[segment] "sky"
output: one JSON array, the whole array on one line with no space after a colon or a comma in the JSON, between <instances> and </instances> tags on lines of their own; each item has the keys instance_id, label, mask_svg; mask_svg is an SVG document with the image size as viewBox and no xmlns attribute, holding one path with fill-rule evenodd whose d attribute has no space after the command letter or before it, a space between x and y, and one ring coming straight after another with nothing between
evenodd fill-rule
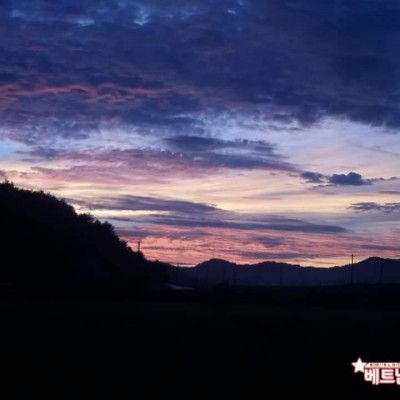
<instances>
[{"instance_id":1,"label":"sky","mask_svg":"<svg viewBox=\"0 0 400 400\"><path fill-rule=\"evenodd\" d=\"M389 0L200 0L128 0L3 0L0 12L0 176L23 188L44 190L68 201L80 213L89 212L95 217L113 224L118 235L135 249L139 239L146 257L182 265L193 265L210 258L222 258L242 264L271 260L325 267L349 263L353 253L357 261L370 256L400 258L400 57L400 2Z\"/></svg>"}]
</instances>

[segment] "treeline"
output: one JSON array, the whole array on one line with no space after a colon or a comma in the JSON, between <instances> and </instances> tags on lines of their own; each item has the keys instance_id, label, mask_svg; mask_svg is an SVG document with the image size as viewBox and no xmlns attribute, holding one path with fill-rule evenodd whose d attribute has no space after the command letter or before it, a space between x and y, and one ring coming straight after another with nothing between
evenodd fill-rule
<instances>
[{"instance_id":1,"label":"treeline","mask_svg":"<svg viewBox=\"0 0 400 400\"><path fill-rule=\"evenodd\" d=\"M163 284L167 280L165 268L162 264L147 261L141 252L133 252L116 234L112 225L107 222L100 222L88 214L77 214L72 206L64 201L42 191L34 191L17 188L14 184L7 181L0 184L1 252L0 282L9 282L13 286L58 290L67 288L104 286L140 288Z\"/></svg>"}]
</instances>

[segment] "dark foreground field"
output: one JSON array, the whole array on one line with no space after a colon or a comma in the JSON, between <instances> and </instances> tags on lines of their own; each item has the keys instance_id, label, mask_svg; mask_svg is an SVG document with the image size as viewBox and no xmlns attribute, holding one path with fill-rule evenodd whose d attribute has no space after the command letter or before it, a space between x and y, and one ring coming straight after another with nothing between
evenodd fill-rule
<instances>
[{"instance_id":1,"label":"dark foreground field","mask_svg":"<svg viewBox=\"0 0 400 400\"><path fill-rule=\"evenodd\" d=\"M364 295L369 301L344 301L336 308L330 295L321 296L332 300L324 302L322 298L301 292L298 296L281 297L278 292L263 298L230 295L212 296L208 294L197 295L190 293L150 296L145 299L121 298L107 299L39 299L4 296L0 299L1 327L0 355L1 359L1 398L54 399L69 398L147 399L172 395L174 399L185 398L223 399L241 396L247 399L277 398L276 389L286 398L293 389L300 398L317 395L328 398L333 394L340 394L345 398L391 398L400 392L400 387L392 385L373 386L362 379L362 374L354 374L351 363L360 357L367 361L400 361L399 329L400 311L396 302L397 295L391 295L386 305L374 300L382 297L377 293Z\"/></svg>"}]
</instances>

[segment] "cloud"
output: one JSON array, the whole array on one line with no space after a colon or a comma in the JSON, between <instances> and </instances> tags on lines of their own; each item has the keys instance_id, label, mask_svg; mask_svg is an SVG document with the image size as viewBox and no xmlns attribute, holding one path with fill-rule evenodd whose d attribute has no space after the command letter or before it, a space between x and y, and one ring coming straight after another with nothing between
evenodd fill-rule
<instances>
[{"instance_id":1,"label":"cloud","mask_svg":"<svg viewBox=\"0 0 400 400\"><path fill-rule=\"evenodd\" d=\"M141 196L126 195L115 198L103 198L98 202L88 202L82 201L77 203L79 203L90 209L95 209L100 210L104 209L111 210L131 210L154 211L163 211L189 214L203 214L217 211L219 209L214 206L202 203L197 203L186 201L170 199L163 199L151 197Z\"/></svg>"},{"instance_id":2,"label":"cloud","mask_svg":"<svg viewBox=\"0 0 400 400\"><path fill-rule=\"evenodd\" d=\"M262 244L264 247L269 248L274 247L278 247L286 243L286 239L285 238L277 237L254 237L253 240Z\"/></svg>"},{"instance_id":3,"label":"cloud","mask_svg":"<svg viewBox=\"0 0 400 400\"><path fill-rule=\"evenodd\" d=\"M400 250L400 246L396 246L380 245L368 244L364 244L366 245L360 245L360 248L363 249L371 250L384 251L395 251L399 252Z\"/></svg>"},{"instance_id":4,"label":"cloud","mask_svg":"<svg viewBox=\"0 0 400 400\"><path fill-rule=\"evenodd\" d=\"M284 157L276 153L275 146L265 141L253 141L245 139L237 140L224 140L217 138L199 136L177 135L178 136L167 137L164 141L171 150L182 152L195 160L217 167L248 169L266 169L288 171L296 171L297 168L284 160Z\"/></svg>"},{"instance_id":5,"label":"cloud","mask_svg":"<svg viewBox=\"0 0 400 400\"><path fill-rule=\"evenodd\" d=\"M359 174L354 172L350 172L347 174L340 174L326 175L316 172L306 171L302 173L301 172L300 177L306 181L306 183L320 183L319 187L330 186L356 186L371 185L375 182L380 181L394 180L398 179L397 177L385 178L380 177L380 178L365 179Z\"/></svg>"},{"instance_id":6,"label":"cloud","mask_svg":"<svg viewBox=\"0 0 400 400\"><path fill-rule=\"evenodd\" d=\"M350 206L350 208L356 211L365 212L374 212L376 211L386 213L395 213L400 212L400 203L389 203L381 204L373 202L361 202L359 203L355 203Z\"/></svg>"},{"instance_id":7,"label":"cloud","mask_svg":"<svg viewBox=\"0 0 400 400\"><path fill-rule=\"evenodd\" d=\"M256 218L249 220L245 216L243 221L234 220L204 219L184 218L176 216L171 216L155 215L145 220L148 222L165 225L188 227L201 227L225 229L231 229L255 231L275 231L294 232L328 234L336 234L348 232L345 228L337 226L310 223L305 221L297 220L286 220L277 221L273 218L268 221L258 222Z\"/></svg>"},{"instance_id":8,"label":"cloud","mask_svg":"<svg viewBox=\"0 0 400 400\"><path fill-rule=\"evenodd\" d=\"M201 175L215 169L246 169L250 170L257 169L271 171L277 171L290 172L297 171L296 167L288 162L281 156L268 148L268 144L261 142L251 142L250 146L243 145L245 151L228 152L200 151L182 151L152 148L136 149L115 149L94 148L87 150L69 150L46 148L40 147L24 153L26 162L32 162L42 160L54 160L71 161L98 164L103 168L105 164L116 165L145 173L156 171L162 175L176 176L183 174L192 174ZM229 147L223 140L220 148L225 146ZM41 168L42 173L46 170L51 171L47 168Z\"/></svg>"},{"instance_id":9,"label":"cloud","mask_svg":"<svg viewBox=\"0 0 400 400\"><path fill-rule=\"evenodd\" d=\"M226 149L243 150L249 150L272 157L279 158L279 156L275 154L275 146L265 141L253 141L245 139L232 141L215 138L200 136L177 135L172 137L166 138L165 141L169 146L177 150L197 153L198 152L210 151Z\"/></svg>"},{"instance_id":10,"label":"cloud","mask_svg":"<svg viewBox=\"0 0 400 400\"><path fill-rule=\"evenodd\" d=\"M274 170L291 172L298 170L292 165L284 161L280 160L280 157L259 157L251 155L236 154L209 153L199 159L200 164L213 167L247 169L257 169Z\"/></svg>"},{"instance_id":11,"label":"cloud","mask_svg":"<svg viewBox=\"0 0 400 400\"><path fill-rule=\"evenodd\" d=\"M367 5L362 1L318 2L314 0L261 2L228 0L220 1L139 1L129 2L113 0L95 2L72 0L60 3L49 0L18 0L3 2L0 14L1 27L0 76L0 122L10 135L31 144L37 137L62 135L77 139L104 125L144 126L150 132L151 128L181 130L201 125L200 111L238 110L244 114L253 107L261 107L268 114L272 109L281 123L297 122L306 125L315 123L325 117L344 118L370 125L398 128L400 124L400 113L398 109L399 65L396 50L400 43L397 30L400 20L399 4L390 1L369 0Z\"/></svg>"},{"instance_id":12,"label":"cloud","mask_svg":"<svg viewBox=\"0 0 400 400\"><path fill-rule=\"evenodd\" d=\"M135 239L156 238L162 239L168 238L168 240L178 240L184 242L192 242L198 240L207 240L211 235L211 233L204 230L198 229L195 230L181 229L174 227L162 227L165 229L157 229L160 227L150 226L138 226L133 228L131 227L126 228L122 227L116 228L116 232L120 237L127 238ZM113 221L113 219L106 219L109 221Z\"/></svg>"},{"instance_id":13,"label":"cloud","mask_svg":"<svg viewBox=\"0 0 400 400\"><path fill-rule=\"evenodd\" d=\"M302 176L300 177L306 180L306 182L311 183L322 183L324 178L324 175L322 174L308 171L304 171L300 176Z\"/></svg>"},{"instance_id":14,"label":"cloud","mask_svg":"<svg viewBox=\"0 0 400 400\"><path fill-rule=\"evenodd\" d=\"M110 197L102 198L95 203L88 201L71 199L71 203L83 206L95 212L101 210L108 210L108 217L112 218L116 211L149 211L144 215L130 216L122 219L126 222L130 221L137 224L145 224L162 225L179 227L230 229L254 231L269 231L300 232L308 234L338 234L348 232L345 228L338 226L312 223L305 221L272 215L258 214L245 214L221 209L212 205L171 199L165 199L149 197L124 195L114 198ZM275 245L279 243L274 241Z\"/></svg>"},{"instance_id":15,"label":"cloud","mask_svg":"<svg viewBox=\"0 0 400 400\"><path fill-rule=\"evenodd\" d=\"M199 136L173 136L175 137L166 138L165 141L169 146L177 150L184 151L197 152L201 152L219 149L229 147L229 145L222 140L214 138L203 137Z\"/></svg>"},{"instance_id":16,"label":"cloud","mask_svg":"<svg viewBox=\"0 0 400 400\"><path fill-rule=\"evenodd\" d=\"M340 186L345 185L357 186L366 185L370 185L371 183L370 181L363 179L361 175L357 173L353 172L349 172L346 176L346 174L333 174L329 179L329 183Z\"/></svg>"}]
</instances>

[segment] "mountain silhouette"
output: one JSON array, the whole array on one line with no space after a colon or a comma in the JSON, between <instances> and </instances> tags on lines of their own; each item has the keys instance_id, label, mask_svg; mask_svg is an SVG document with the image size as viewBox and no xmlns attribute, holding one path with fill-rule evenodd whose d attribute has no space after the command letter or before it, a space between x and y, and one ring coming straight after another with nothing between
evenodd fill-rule
<instances>
[{"instance_id":1,"label":"mountain silhouette","mask_svg":"<svg viewBox=\"0 0 400 400\"><path fill-rule=\"evenodd\" d=\"M73 208L64 201L42 191L34 191L17 188L10 182L0 183L1 249L0 283L33 290L51 290L58 291L62 289L71 290L78 287L122 286L134 288L143 288L162 284L166 279L165 267L161 264L147 261L141 252L133 252L115 233L112 225L107 222L102 223L88 214L77 214Z\"/></svg>"},{"instance_id":2,"label":"mountain silhouette","mask_svg":"<svg viewBox=\"0 0 400 400\"><path fill-rule=\"evenodd\" d=\"M369 284L400 284L400 260L371 257L355 264L329 268L305 267L284 263L273 262L269 261L251 265L240 265L219 259L211 259L192 268L174 267L169 267L169 280L171 284L193 287L204 287L224 284L232 286L249 287L292 286L326 286L356 284L360 285Z\"/></svg>"}]
</instances>

